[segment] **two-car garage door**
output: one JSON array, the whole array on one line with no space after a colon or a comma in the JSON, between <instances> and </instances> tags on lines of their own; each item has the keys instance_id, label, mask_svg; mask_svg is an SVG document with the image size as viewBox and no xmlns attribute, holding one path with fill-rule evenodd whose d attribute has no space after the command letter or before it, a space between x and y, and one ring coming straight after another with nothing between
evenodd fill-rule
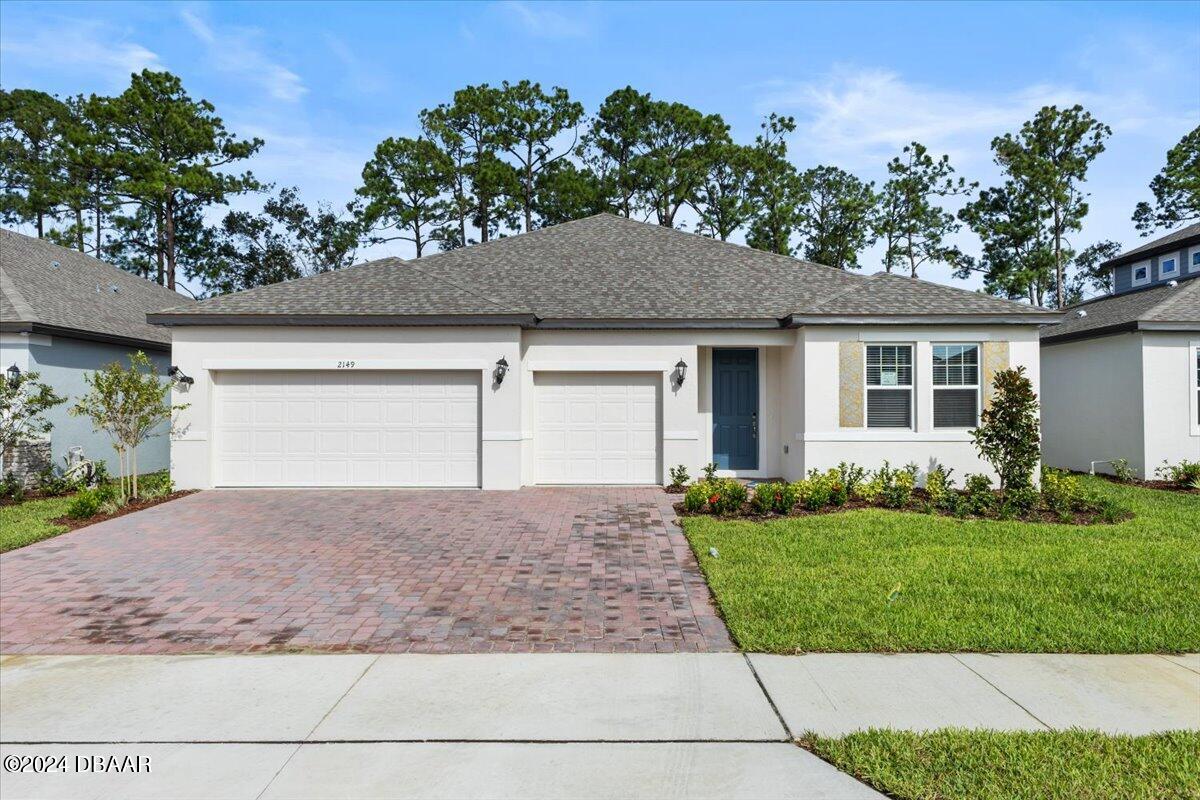
<instances>
[{"instance_id":1,"label":"two-car garage door","mask_svg":"<svg viewBox=\"0 0 1200 800\"><path fill-rule=\"evenodd\" d=\"M346 371L236 371L217 373L215 405L215 486L437 486L474 487L479 485L480 372Z\"/></svg>"}]
</instances>

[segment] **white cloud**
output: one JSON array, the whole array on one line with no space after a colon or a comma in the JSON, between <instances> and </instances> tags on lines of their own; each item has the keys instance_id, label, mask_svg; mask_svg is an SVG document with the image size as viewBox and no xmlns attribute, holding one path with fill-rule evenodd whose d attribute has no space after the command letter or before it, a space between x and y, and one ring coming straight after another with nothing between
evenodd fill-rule
<instances>
[{"instance_id":1,"label":"white cloud","mask_svg":"<svg viewBox=\"0 0 1200 800\"><path fill-rule=\"evenodd\" d=\"M126 40L119 30L97 21L73 19L45 20L35 31L22 31L15 26L7 26L7 35L0 42L0 49L6 60L15 59L27 65L66 71L76 71L102 75L116 85L123 85L131 74L146 69L162 69L163 65L158 54L137 42ZM10 34L20 32L20 37L13 39Z\"/></svg>"},{"instance_id":2,"label":"white cloud","mask_svg":"<svg viewBox=\"0 0 1200 800\"><path fill-rule=\"evenodd\" d=\"M528 34L543 38L577 38L589 35L593 31L590 21L577 15L568 15L545 3L530 3L519 0L508 0L497 5L502 11ZM571 6L576 9L581 6Z\"/></svg>"},{"instance_id":3,"label":"white cloud","mask_svg":"<svg viewBox=\"0 0 1200 800\"><path fill-rule=\"evenodd\" d=\"M903 145L917 140L938 152L949 152L953 161L966 163L986 156L991 137L1017 128L1043 105L1093 101L1083 92L1040 84L1005 94L987 95L907 82L898 73L880 69L851 70L842 66L820 80L807 82L774 82L763 86L756 108L762 114L772 110L797 116L796 145L820 161L836 163L848 168L875 166L896 154Z\"/></svg>"},{"instance_id":4,"label":"white cloud","mask_svg":"<svg viewBox=\"0 0 1200 800\"><path fill-rule=\"evenodd\" d=\"M238 76L257 85L273 98L285 102L296 102L309 91L298 75L273 59L265 52L260 41L260 32L254 29L232 27L217 29L197 9L185 8L180 11L181 17L191 32L205 47L212 66L220 71Z\"/></svg>"}]
</instances>

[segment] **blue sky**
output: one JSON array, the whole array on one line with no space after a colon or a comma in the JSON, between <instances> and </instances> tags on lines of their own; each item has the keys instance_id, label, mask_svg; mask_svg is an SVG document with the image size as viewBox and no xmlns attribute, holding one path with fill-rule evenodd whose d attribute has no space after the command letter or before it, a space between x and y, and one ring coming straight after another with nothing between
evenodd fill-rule
<instances>
[{"instance_id":1,"label":"blue sky","mask_svg":"<svg viewBox=\"0 0 1200 800\"><path fill-rule=\"evenodd\" d=\"M773 111L796 116L799 127L789 146L797 167L836 164L869 180L882 181L885 162L912 138L949 155L961 174L987 185L997 177L987 146L993 136L1016 128L1044 103L1081 103L1114 129L1107 151L1094 164L1089 182L1092 211L1076 241L1081 247L1104 237L1135 243L1130 214L1175 141L1200 122L1200 2L1157 3L979 4L462 3L242 3L182 4L5 2L0 8L0 81L6 88L29 87L59 94L119 92L133 70L150 67L175 71L192 94L212 101L232 132L263 137L267 144L250 166L262 179L298 187L307 201L349 201L363 164L382 137L415 134L418 110L444 102L463 84L528 79L565 87L592 112L609 91L627 85L725 117L737 139L751 140L763 115ZM950 282L948 269L932 266L922 277ZM402 243L376 248L383 254L408 255ZM866 256L867 273L879 269L875 250ZM960 244L975 253L978 242L963 234Z\"/></svg>"}]
</instances>

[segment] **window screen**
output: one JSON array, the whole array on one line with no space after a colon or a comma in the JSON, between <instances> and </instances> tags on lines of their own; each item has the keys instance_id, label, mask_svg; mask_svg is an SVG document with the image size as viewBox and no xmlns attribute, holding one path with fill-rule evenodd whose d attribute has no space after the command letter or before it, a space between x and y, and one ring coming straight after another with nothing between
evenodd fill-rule
<instances>
[{"instance_id":1,"label":"window screen","mask_svg":"<svg viewBox=\"0 0 1200 800\"><path fill-rule=\"evenodd\" d=\"M867 426L882 428L912 428L912 390L913 374L911 345L868 345L866 349Z\"/></svg>"},{"instance_id":2,"label":"window screen","mask_svg":"<svg viewBox=\"0 0 1200 800\"><path fill-rule=\"evenodd\" d=\"M979 346L975 344L935 344L932 349L933 356L932 371L934 394L934 428L970 428L978 425L979 385Z\"/></svg>"}]
</instances>

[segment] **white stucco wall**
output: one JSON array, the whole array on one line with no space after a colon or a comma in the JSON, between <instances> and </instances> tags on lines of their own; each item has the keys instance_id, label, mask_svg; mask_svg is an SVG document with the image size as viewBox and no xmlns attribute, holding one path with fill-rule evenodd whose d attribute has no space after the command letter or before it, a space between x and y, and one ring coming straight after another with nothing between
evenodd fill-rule
<instances>
[{"instance_id":1,"label":"white stucco wall","mask_svg":"<svg viewBox=\"0 0 1200 800\"><path fill-rule=\"evenodd\" d=\"M960 484L966 474L982 472L994 476L989 466L978 457L967 430L933 428L932 343L981 343L989 341L1009 341L1009 366L1024 365L1036 392L1040 393L1039 343L1036 326L983 326L970 328L877 326L873 327L810 327L801 331L804 355L799 367L803 373L804 408L802 425L791 432L794 442L803 445L803 469L826 469L846 460L874 470L888 460L893 467L915 462L923 474L936 463L954 470L954 480ZM841 341L860 341L866 343L910 343L914 345L914 430L893 430L840 427L839 413L838 348Z\"/></svg>"},{"instance_id":2,"label":"white stucco wall","mask_svg":"<svg viewBox=\"0 0 1200 800\"><path fill-rule=\"evenodd\" d=\"M180 433L173 445L171 469L180 487L204 488L212 485L211 451L213 375L231 369L335 369L338 361L354 360L357 369L479 370L482 374L481 484L484 489L514 489L534 482L535 374L542 372L651 372L661 376L661 481L671 466L684 463L695 477L712 456L711 356L713 347L751 347L759 349L760 375L759 469L732 473L745 477L800 478L809 467L833 466L846 459L874 469L885 459L899 465L915 460L925 469L934 459L955 469L957 477L983 469L965 432L933 431L929 369L930 341L1010 341L1011 363L1025 365L1037 387L1039 376L1036 331L1033 327L1001 326L964 330L883 327L870 331L853 328L637 331L524 330L514 327L390 327L195 326L174 328L173 362L196 381L191 388L177 392L176 401L191 404L180 416ZM844 339L917 342L917 431L845 430L838 428L838 342ZM492 386L491 367L502 355L510 364L510 374L501 387ZM680 388L670 379L676 363L682 358L688 365L688 377Z\"/></svg>"},{"instance_id":3,"label":"white stucco wall","mask_svg":"<svg viewBox=\"0 0 1200 800\"><path fill-rule=\"evenodd\" d=\"M1142 332L1143 395L1145 402L1144 429L1146 471L1151 478L1164 461L1175 465L1185 459L1193 461L1200 460L1200 428L1197 424L1194 347L1200 345L1200 332Z\"/></svg>"},{"instance_id":4,"label":"white stucco wall","mask_svg":"<svg viewBox=\"0 0 1200 800\"><path fill-rule=\"evenodd\" d=\"M1196 423L1194 346L1200 339L1200 332L1160 332L1146 331L1119 334L1042 347L1042 358L1046 373L1043 418L1046 463L1056 466L1087 471L1091 461L1125 458L1138 476L1151 478L1163 461L1200 460L1200 428ZM1096 465L1099 471L1112 472L1108 464Z\"/></svg>"},{"instance_id":5,"label":"white stucco wall","mask_svg":"<svg viewBox=\"0 0 1200 800\"><path fill-rule=\"evenodd\" d=\"M1143 475L1146 465L1143 443L1142 338L1137 332L1042 346L1043 384L1042 409L1044 461L1050 466L1085 471L1089 470L1091 462L1125 458L1139 475ZM1097 464L1097 471L1112 472L1109 464Z\"/></svg>"}]
</instances>

